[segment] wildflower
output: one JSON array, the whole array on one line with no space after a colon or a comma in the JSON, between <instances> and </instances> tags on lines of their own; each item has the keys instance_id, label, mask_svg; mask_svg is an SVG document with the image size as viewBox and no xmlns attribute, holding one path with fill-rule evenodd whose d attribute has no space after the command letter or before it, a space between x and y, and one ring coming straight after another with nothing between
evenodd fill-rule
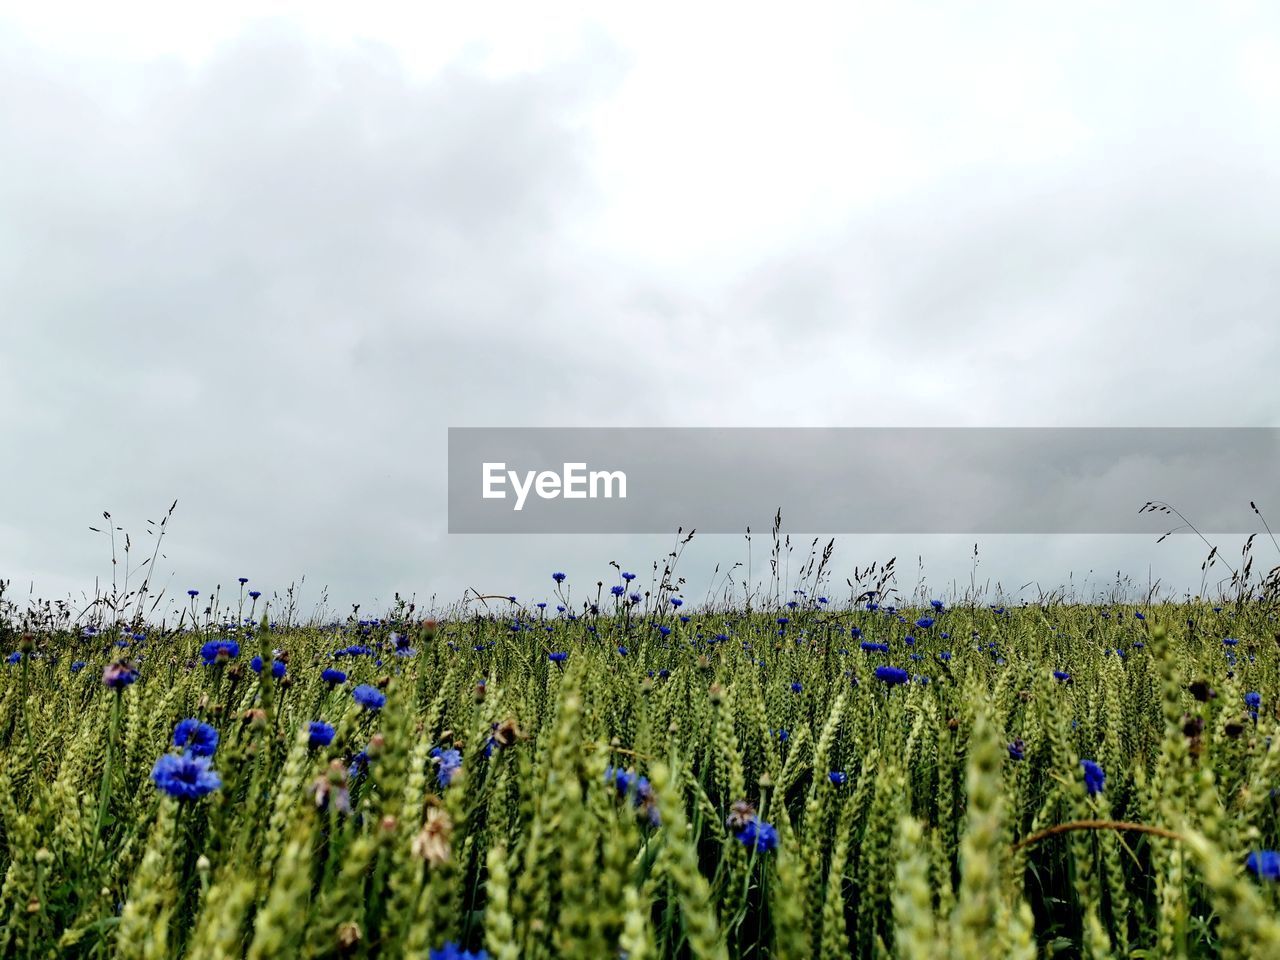
<instances>
[{"instance_id":1,"label":"wildflower","mask_svg":"<svg viewBox=\"0 0 1280 960\"><path fill-rule=\"evenodd\" d=\"M153 768L151 778L158 788L180 800L195 800L221 787L222 783L220 776L210 768L210 758L186 752L182 754L166 753L158 759Z\"/></svg>"},{"instance_id":2,"label":"wildflower","mask_svg":"<svg viewBox=\"0 0 1280 960\"><path fill-rule=\"evenodd\" d=\"M738 800L731 805L729 816L725 819L726 827L736 834L742 831L748 823L756 818L756 809L748 800Z\"/></svg>"},{"instance_id":3,"label":"wildflower","mask_svg":"<svg viewBox=\"0 0 1280 960\"><path fill-rule=\"evenodd\" d=\"M335 729L330 723L318 720L309 722L309 746L313 748L327 746L331 743L335 735Z\"/></svg>"},{"instance_id":4,"label":"wildflower","mask_svg":"<svg viewBox=\"0 0 1280 960\"><path fill-rule=\"evenodd\" d=\"M942 651L938 654L938 658L943 662L948 662L952 659L952 655L950 651Z\"/></svg>"},{"instance_id":5,"label":"wildflower","mask_svg":"<svg viewBox=\"0 0 1280 960\"><path fill-rule=\"evenodd\" d=\"M681 599L673 596L670 600L671 605L676 608L680 607L684 601Z\"/></svg>"},{"instance_id":6,"label":"wildflower","mask_svg":"<svg viewBox=\"0 0 1280 960\"><path fill-rule=\"evenodd\" d=\"M249 592L250 598L256 601L261 595L261 591L254 590Z\"/></svg>"},{"instance_id":7,"label":"wildflower","mask_svg":"<svg viewBox=\"0 0 1280 960\"><path fill-rule=\"evenodd\" d=\"M434 865L445 863L451 859L451 841L454 825L447 812L441 808L433 806L428 810L425 823L412 842L411 851L413 855Z\"/></svg>"},{"instance_id":8,"label":"wildflower","mask_svg":"<svg viewBox=\"0 0 1280 960\"><path fill-rule=\"evenodd\" d=\"M555 663L562 663L566 661L568 656L568 652L550 652L548 655L548 661Z\"/></svg>"},{"instance_id":9,"label":"wildflower","mask_svg":"<svg viewBox=\"0 0 1280 960\"><path fill-rule=\"evenodd\" d=\"M248 578L244 577L239 577L238 581L242 586L248 583Z\"/></svg>"},{"instance_id":10,"label":"wildflower","mask_svg":"<svg viewBox=\"0 0 1280 960\"><path fill-rule=\"evenodd\" d=\"M6 663L10 665L14 665L20 662L22 658L22 653L15 651L6 657Z\"/></svg>"},{"instance_id":11,"label":"wildflower","mask_svg":"<svg viewBox=\"0 0 1280 960\"><path fill-rule=\"evenodd\" d=\"M776 850L778 843L778 835L776 829L770 824L755 818L751 818L737 835L737 839L750 849L756 852L766 853Z\"/></svg>"},{"instance_id":12,"label":"wildflower","mask_svg":"<svg viewBox=\"0 0 1280 960\"><path fill-rule=\"evenodd\" d=\"M552 579L558 584L563 583L567 579L567 575L562 572L556 572L552 574ZM514 597L509 599L514 600Z\"/></svg>"},{"instance_id":13,"label":"wildflower","mask_svg":"<svg viewBox=\"0 0 1280 960\"><path fill-rule=\"evenodd\" d=\"M490 960L487 951L482 949L475 952L462 950L460 946L454 941L447 941L441 949L430 949L429 954L429 960Z\"/></svg>"},{"instance_id":14,"label":"wildflower","mask_svg":"<svg viewBox=\"0 0 1280 960\"><path fill-rule=\"evenodd\" d=\"M611 594L616 597L620 597L624 595L625 591L625 587L621 585L615 585L611 587Z\"/></svg>"},{"instance_id":15,"label":"wildflower","mask_svg":"<svg viewBox=\"0 0 1280 960\"><path fill-rule=\"evenodd\" d=\"M1251 719L1256 722L1258 718L1258 713L1261 703L1261 695L1257 692L1247 692L1244 697L1245 702L1249 709Z\"/></svg>"},{"instance_id":16,"label":"wildflower","mask_svg":"<svg viewBox=\"0 0 1280 960\"><path fill-rule=\"evenodd\" d=\"M308 793L312 794L317 809L325 809L331 800L336 810L348 815L351 811L348 781L357 774L347 771L340 759L333 759L326 772L319 775L308 788ZM356 769L353 763L352 771Z\"/></svg>"},{"instance_id":17,"label":"wildflower","mask_svg":"<svg viewBox=\"0 0 1280 960\"><path fill-rule=\"evenodd\" d=\"M841 771L831 771L828 775L828 779L833 785L838 787L843 786L848 783L848 777L846 773Z\"/></svg>"},{"instance_id":18,"label":"wildflower","mask_svg":"<svg viewBox=\"0 0 1280 960\"><path fill-rule=\"evenodd\" d=\"M1248 853L1245 864L1247 869L1261 879L1272 880L1280 880L1280 852L1272 850L1261 850Z\"/></svg>"},{"instance_id":19,"label":"wildflower","mask_svg":"<svg viewBox=\"0 0 1280 960\"><path fill-rule=\"evenodd\" d=\"M1094 761L1086 759L1081 761L1081 765L1084 771L1085 783L1089 795L1096 795L1102 791L1105 783L1105 774L1101 766Z\"/></svg>"},{"instance_id":20,"label":"wildflower","mask_svg":"<svg viewBox=\"0 0 1280 960\"><path fill-rule=\"evenodd\" d=\"M928 616L924 616L915 621L914 625L922 629L928 629L932 627L935 621L934 618Z\"/></svg>"},{"instance_id":21,"label":"wildflower","mask_svg":"<svg viewBox=\"0 0 1280 960\"><path fill-rule=\"evenodd\" d=\"M944 605L943 601L934 599L930 601L933 609L938 612L942 612L944 609Z\"/></svg>"},{"instance_id":22,"label":"wildflower","mask_svg":"<svg viewBox=\"0 0 1280 960\"><path fill-rule=\"evenodd\" d=\"M1052 672L1055 679L1062 683L1066 683L1071 681L1071 675L1065 671L1056 670Z\"/></svg>"},{"instance_id":23,"label":"wildflower","mask_svg":"<svg viewBox=\"0 0 1280 960\"><path fill-rule=\"evenodd\" d=\"M889 649L887 644L868 641L861 641L860 648L866 652L880 652L887 653Z\"/></svg>"},{"instance_id":24,"label":"wildflower","mask_svg":"<svg viewBox=\"0 0 1280 960\"><path fill-rule=\"evenodd\" d=\"M524 736L515 718L509 718L494 726L493 736L499 747L505 748L511 746L517 739Z\"/></svg>"},{"instance_id":25,"label":"wildflower","mask_svg":"<svg viewBox=\"0 0 1280 960\"><path fill-rule=\"evenodd\" d=\"M219 733L215 728L194 718L187 718L177 723L173 735L173 746L186 749L193 755L206 757L212 756L216 749L219 739Z\"/></svg>"},{"instance_id":26,"label":"wildflower","mask_svg":"<svg viewBox=\"0 0 1280 960\"><path fill-rule=\"evenodd\" d=\"M1139 611L1135 611L1134 614L1135 618L1141 621L1145 621L1145 616Z\"/></svg>"},{"instance_id":27,"label":"wildflower","mask_svg":"<svg viewBox=\"0 0 1280 960\"><path fill-rule=\"evenodd\" d=\"M321 672L321 680L331 687L345 683L347 679L347 674L343 671L331 668L327 668Z\"/></svg>"},{"instance_id":28,"label":"wildflower","mask_svg":"<svg viewBox=\"0 0 1280 960\"><path fill-rule=\"evenodd\" d=\"M1197 680L1188 685L1188 689L1196 700L1200 702L1207 702L1211 699L1216 698L1216 691L1213 690L1205 680Z\"/></svg>"},{"instance_id":29,"label":"wildflower","mask_svg":"<svg viewBox=\"0 0 1280 960\"><path fill-rule=\"evenodd\" d=\"M125 663L118 661L109 665L104 669L103 682L108 688L120 690L136 681L138 673Z\"/></svg>"},{"instance_id":30,"label":"wildflower","mask_svg":"<svg viewBox=\"0 0 1280 960\"><path fill-rule=\"evenodd\" d=\"M364 708L371 711L377 711L385 705L386 696L374 687L368 684L359 684L352 691L353 699Z\"/></svg>"},{"instance_id":31,"label":"wildflower","mask_svg":"<svg viewBox=\"0 0 1280 960\"><path fill-rule=\"evenodd\" d=\"M354 781L367 770L369 764L370 756L368 750L362 750L351 757L350 761L350 765L347 771L348 779Z\"/></svg>"},{"instance_id":32,"label":"wildflower","mask_svg":"<svg viewBox=\"0 0 1280 960\"><path fill-rule=\"evenodd\" d=\"M1239 641L1237 638L1227 637L1222 640L1222 645L1229 647L1234 647L1238 645Z\"/></svg>"},{"instance_id":33,"label":"wildflower","mask_svg":"<svg viewBox=\"0 0 1280 960\"><path fill-rule=\"evenodd\" d=\"M226 662L238 656L240 651L238 642L231 640L210 640L202 645L200 653L202 661L206 666Z\"/></svg>"},{"instance_id":34,"label":"wildflower","mask_svg":"<svg viewBox=\"0 0 1280 960\"><path fill-rule=\"evenodd\" d=\"M790 685L793 693L801 693L803 689L801 682L794 682Z\"/></svg>"},{"instance_id":35,"label":"wildflower","mask_svg":"<svg viewBox=\"0 0 1280 960\"><path fill-rule=\"evenodd\" d=\"M1017 761L1022 761L1025 757L1025 744L1021 737L1008 744L1008 753L1012 760Z\"/></svg>"},{"instance_id":36,"label":"wildflower","mask_svg":"<svg viewBox=\"0 0 1280 960\"><path fill-rule=\"evenodd\" d=\"M640 603L642 599L641 594L637 592L634 592L629 595L629 600L633 603Z\"/></svg>"},{"instance_id":37,"label":"wildflower","mask_svg":"<svg viewBox=\"0 0 1280 960\"><path fill-rule=\"evenodd\" d=\"M637 576L633 573L627 572L623 572L621 575L623 579L629 583L632 580Z\"/></svg>"},{"instance_id":38,"label":"wildflower","mask_svg":"<svg viewBox=\"0 0 1280 960\"><path fill-rule=\"evenodd\" d=\"M876 678L891 686L905 683L909 680L909 675L907 671L900 668L889 666L880 666L875 669L874 674Z\"/></svg>"},{"instance_id":39,"label":"wildflower","mask_svg":"<svg viewBox=\"0 0 1280 960\"><path fill-rule=\"evenodd\" d=\"M73 673L78 673L86 666L86 662L77 660L71 663L70 668Z\"/></svg>"},{"instance_id":40,"label":"wildflower","mask_svg":"<svg viewBox=\"0 0 1280 960\"><path fill-rule=\"evenodd\" d=\"M195 589L189 589L187 592L189 596L193 599L199 595L199 591Z\"/></svg>"},{"instance_id":41,"label":"wildflower","mask_svg":"<svg viewBox=\"0 0 1280 960\"><path fill-rule=\"evenodd\" d=\"M271 673L273 677L278 678L283 677L286 671L286 666L283 661L273 659L271 666ZM250 662L250 668L256 673L260 674L264 666L264 662L261 656L254 656Z\"/></svg>"},{"instance_id":42,"label":"wildflower","mask_svg":"<svg viewBox=\"0 0 1280 960\"><path fill-rule=\"evenodd\" d=\"M442 749L438 747L431 750L431 755L439 765L437 772L437 784L442 788L448 787L456 775L462 768L462 757L460 751L456 749Z\"/></svg>"}]
</instances>

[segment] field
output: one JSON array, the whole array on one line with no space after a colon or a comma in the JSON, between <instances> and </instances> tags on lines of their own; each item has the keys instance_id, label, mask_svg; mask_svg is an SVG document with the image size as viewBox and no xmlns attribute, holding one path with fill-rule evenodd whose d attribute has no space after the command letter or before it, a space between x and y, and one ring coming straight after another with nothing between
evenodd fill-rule
<instances>
[{"instance_id":1,"label":"field","mask_svg":"<svg viewBox=\"0 0 1280 960\"><path fill-rule=\"evenodd\" d=\"M902 610L863 596L838 603L797 591L775 606L695 609L661 588L641 596L622 578L593 605L544 607L493 597L430 622L403 603L385 617L320 626L279 623L243 598L179 628L66 625L53 611L45 623L6 622L0 694L0 955L18 957L584 957L808 958L813 957L1280 957L1278 795L1280 745L1272 745L1280 696L1280 628L1270 603L956 605L922 602Z\"/></svg>"}]
</instances>

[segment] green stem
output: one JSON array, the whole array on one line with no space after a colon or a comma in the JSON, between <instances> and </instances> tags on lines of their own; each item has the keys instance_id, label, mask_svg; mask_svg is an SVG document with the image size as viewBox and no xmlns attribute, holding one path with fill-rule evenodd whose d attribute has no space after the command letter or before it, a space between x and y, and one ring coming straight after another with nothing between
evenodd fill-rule
<instances>
[{"instance_id":1,"label":"green stem","mask_svg":"<svg viewBox=\"0 0 1280 960\"><path fill-rule=\"evenodd\" d=\"M96 854L102 831L110 798L112 778L112 764L114 747L118 732L122 700L122 689L116 688L106 751L106 755L99 796L93 837L94 853Z\"/></svg>"}]
</instances>

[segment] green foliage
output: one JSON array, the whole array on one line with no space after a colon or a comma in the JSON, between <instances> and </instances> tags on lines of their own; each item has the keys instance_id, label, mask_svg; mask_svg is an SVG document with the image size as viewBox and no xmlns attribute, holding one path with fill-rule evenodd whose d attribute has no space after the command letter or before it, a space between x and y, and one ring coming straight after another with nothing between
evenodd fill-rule
<instances>
[{"instance_id":1,"label":"green foliage","mask_svg":"<svg viewBox=\"0 0 1280 960\"><path fill-rule=\"evenodd\" d=\"M550 617L537 610L428 625L395 618L322 627L208 627L128 640L137 682L111 690L103 682L119 628L92 635L45 630L0 675L0 955L7 957L426 957L449 942L493 958L753 958L1086 956L1253 957L1280 952L1277 890L1245 869L1248 853L1280 847L1280 743L1274 742L1280 679L1274 612L1259 603L1219 610L1197 603L1143 608L1061 605L931 611L839 610L807 601L785 611L633 609ZM212 725L219 738L209 762L221 785L196 798L171 797L151 777L185 717ZM204 664L201 645L225 637L239 642L238 656ZM386 704L363 707L351 694L358 683L380 690ZM312 744L309 724L323 719L335 729L331 743ZM883 665L907 669L909 682L889 685L874 672ZM1084 759L1106 772L1101 790L1085 778ZM341 684L321 679L326 666L349 674ZM860 639L889 644L889 653L861 649Z\"/></svg>"}]
</instances>

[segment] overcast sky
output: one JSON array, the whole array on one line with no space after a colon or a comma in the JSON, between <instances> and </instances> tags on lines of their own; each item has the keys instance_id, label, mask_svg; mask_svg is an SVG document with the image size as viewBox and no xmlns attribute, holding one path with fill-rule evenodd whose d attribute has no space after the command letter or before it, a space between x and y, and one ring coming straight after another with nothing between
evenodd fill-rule
<instances>
[{"instance_id":1,"label":"overcast sky","mask_svg":"<svg viewBox=\"0 0 1280 960\"><path fill-rule=\"evenodd\" d=\"M18 5L0 18L0 568L18 595L80 593L110 574L109 544L89 531L106 508L136 538L178 498L157 579L177 595L246 577L268 592L306 575L306 597L376 608L397 591L454 600L465 588L542 599L560 569L582 588L608 575L610 558L641 571L670 547L670 537L449 537L445 521L447 426L1280 426L1280 14L1274 4L983 4L891 2L788 7L786 17L723 4L435 6L290 3ZM1151 537L984 538L979 575L1007 585L1107 582L1119 571L1195 589L1204 545L1185 537L1157 545ZM916 585L918 554L931 590L970 580L972 538L862 537L841 542L838 569L897 554L906 590ZM747 559L741 537L696 538L681 563L697 599L715 566ZM1280 520L1280 483L1260 477L1258 503Z\"/></svg>"}]
</instances>

